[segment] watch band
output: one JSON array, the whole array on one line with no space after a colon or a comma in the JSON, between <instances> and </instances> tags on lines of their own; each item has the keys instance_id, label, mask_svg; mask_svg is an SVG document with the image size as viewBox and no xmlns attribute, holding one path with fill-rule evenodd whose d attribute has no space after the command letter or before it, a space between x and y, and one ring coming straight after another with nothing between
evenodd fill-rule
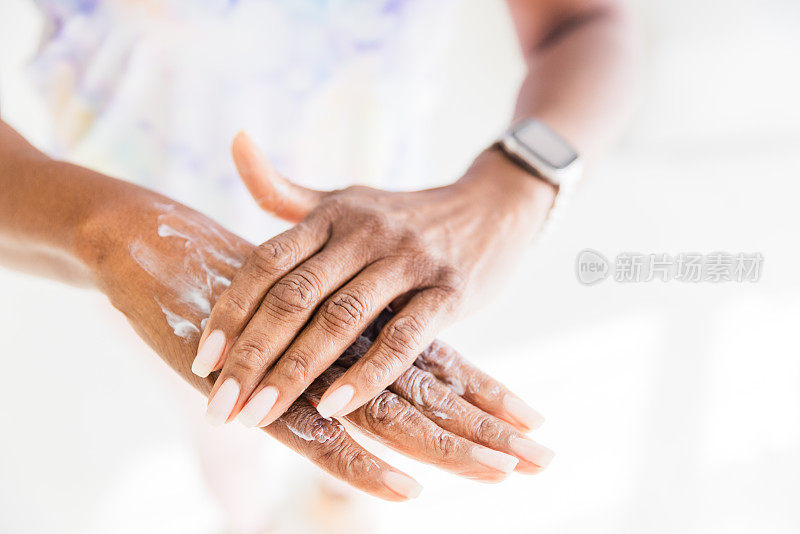
<instances>
[{"instance_id":1,"label":"watch band","mask_svg":"<svg viewBox=\"0 0 800 534\"><path fill-rule=\"evenodd\" d=\"M582 160L572 146L544 123L536 119L524 119L510 127L500 139L495 143L509 159L535 177L553 186L557 190L552 206L536 240L540 241L550 235L554 226L563 215L564 209L582 174Z\"/></svg>"}]
</instances>

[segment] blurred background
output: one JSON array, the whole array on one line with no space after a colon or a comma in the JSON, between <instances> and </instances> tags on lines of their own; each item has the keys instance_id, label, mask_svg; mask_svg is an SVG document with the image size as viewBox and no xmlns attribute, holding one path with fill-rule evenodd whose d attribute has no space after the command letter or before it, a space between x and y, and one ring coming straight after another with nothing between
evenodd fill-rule
<instances>
[{"instance_id":1,"label":"blurred background","mask_svg":"<svg viewBox=\"0 0 800 534\"><path fill-rule=\"evenodd\" d=\"M479 485L393 456L389 458L418 478L426 488L418 501L397 505L357 496L358 527L342 527L344 531L407 532L610 533L800 533L800 301L797 199L800 193L800 4L794 1L645 0L636 3L646 50L643 88L637 114L618 146L592 168L552 238L532 249L503 292L491 305L440 335L481 367L500 378L548 418L534 437L558 452L553 464L539 477L514 476L500 485ZM210 439L200 420L204 403L166 370L100 295L0 270L0 350L5 381L0 391L0 532L120 533L221 532L222 509L203 483L201 440ZM523 70L507 13L501 1L463 0L452 23L442 95L434 104L432 173L446 182L458 176L478 151L505 127ZM765 257L758 283L605 282L588 288L575 279L575 255L589 247L611 258L620 253L759 252ZM5 119L35 141L47 139L48 115L27 74L26 63L35 49L41 24L34 6L26 0L0 1L0 99ZM316 470L300 457L260 436L255 446L237 425L227 425L218 439L244 440L263 459L275 493L265 504L277 532L317 532L340 527L324 510L308 508Z\"/></svg>"}]
</instances>

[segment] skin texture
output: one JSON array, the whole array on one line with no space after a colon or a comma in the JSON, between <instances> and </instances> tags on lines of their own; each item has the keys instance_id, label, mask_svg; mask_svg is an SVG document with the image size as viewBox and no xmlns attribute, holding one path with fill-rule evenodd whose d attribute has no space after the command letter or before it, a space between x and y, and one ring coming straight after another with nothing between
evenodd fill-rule
<instances>
[{"instance_id":1,"label":"skin texture","mask_svg":"<svg viewBox=\"0 0 800 534\"><path fill-rule=\"evenodd\" d=\"M200 336L200 327L207 315L203 299L215 302L242 261L254 247L198 213L161 198L141 206L114 206L86 230L92 239L104 244L98 249L92 246L86 260L97 277L99 287L128 319L137 332L177 372L203 393L209 394L214 376L202 380L190 372L190 361ZM453 353L429 354L421 358L420 366L407 371L391 387L348 416L348 421L403 453L462 476L489 482L501 481L508 473L488 467L474 458L473 449L487 447L514 455L508 442L523 433L479 408L493 409L490 402L470 404L447 388L447 381L463 380L460 358ZM265 428L266 432L309 458L330 473L371 494L391 500L401 498L383 483L385 473L397 471L356 444L336 421L326 420L313 408L325 386L331 383L362 357L373 341L361 336L360 342L349 349L336 365L328 369L277 421ZM475 370L469 375L476 380L490 380L490 390L501 398L511 394L500 384ZM441 380L421 368L439 361L443 372ZM176 315L194 327L177 331L175 326ZM539 467L525 464L520 471L537 472ZM164 233L166 222L173 231ZM197 289L197 295L186 289Z\"/></svg>"},{"instance_id":2,"label":"skin texture","mask_svg":"<svg viewBox=\"0 0 800 534\"><path fill-rule=\"evenodd\" d=\"M212 313L204 337L213 332L222 340L197 368L201 375L221 368L221 383L233 378L240 387L233 414L265 388L273 389L277 398L258 424L266 425L277 418L389 303L395 302L398 312L363 358L336 380L324 395L319 408L324 415L345 414L372 398L401 374L442 328L487 300L539 230L554 199L554 189L512 164L496 150L485 150L461 179L447 187L401 194L356 186L331 193L300 187L278 173L242 133L234 142L234 159L248 189L264 210L298 225L256 248ZM610 0L507 0L528 69L518 97L514 120L537 116L572 143L587 160L600 151L620 129L632 107L637 48L630 17L621 2Z\"/></svg>"},{"instance_id":3,"label":"skin texture","mask_svg":"<svg viewBox=\"0 0 800 534\"><path fill-rule=\"evenodd\" d=\"M294 185L276 173L243 133L234 141L233 156L247 186L265 210L303 219L295 227L255 248L212 311L205 333L222 332L227 343L213 358L222 370L214 391L231 378L239 385L239 396L231 411L234 415L255 395L268 387L278 390L278 399L259 424L267 425L276 419L360 334L393 301L397 312L385 325L366 354L331 385L331 391L348 383L356 391L348 403L322 415L344 415L374 397L403 373L432 340L434 333L470 306L487 298L494 290L497 281L533 237L553 200L554 189L522 172L495 149L483 154L462 180L452 186L410 193L388 193L361 186L331 193L312 192ZM486 172L498 164L508 165L504 172L485 180Z\"/></svg>"},{"instance_id":4,"label":"skin texture","mask_svg":"<svg viewBox=\"0 0 800 534\"><path fill-rule=\"evenodd\" d=\"M6 182L9 194L0 199L8 210L0 210L2 259L18 268L29 270L36 266L70 283L102 291L136 331L164 361L201 393L209 395L218 373L202 379L191 372L191 364L207 314L254 247L201 214L151 191L69 164L51 160L33 148L4 123L0 122L0 176L14 176ZM514 437L522 436L521 429L499 420L505 398L515 398L502 385L466 364L452 352L427 352L420 357L420 366L406 371L393 386L350 414L346 421L407 455L473 479L489 482L501 481L515 466L521 473L539 470L509 455L524 456L512 449ZM339 422L323 418L314 407L324 389L364 355L381 327L392 318L385 314L339 362L327 371L287 411L264 431L353 487L387 500L403 500L417 495L420 488L414 480L367 452L350 437ZM447 384L480 383L490 397L473 399L472 408L465 406L467 395L459 402ZM31 204L50 211L47 217L9 201L29 194ZM442 370L437 375L424 372L425 366ZM549 458L546 449L539 463L545 465Z\"/></svg>"}]
</instances>

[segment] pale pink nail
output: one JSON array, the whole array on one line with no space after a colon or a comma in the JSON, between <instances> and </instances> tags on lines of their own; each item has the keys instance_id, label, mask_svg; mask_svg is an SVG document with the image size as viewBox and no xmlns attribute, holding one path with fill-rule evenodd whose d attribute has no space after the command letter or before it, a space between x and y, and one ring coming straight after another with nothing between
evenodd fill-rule
<instances>
[{"instance_id":1,"label":"pale pink nail","mask_svg":"<svg viewBox=\"0 0 800 534\"><path fill-rule=\"evenodd\" d=\"M272 386L267 386L259 392L247 402L238 416L240 422L249 427L256 427L264 419L275 404L278 396L278 390Z\"/></svg>"},{"instance_id":2,"label":"pale pink nail","mask_svg":"<svg viewBox=\"0 0 800 534\"><path fill-rule=\"evenodd\" d=\"M513 439L510 444L511 449L517 456L526 461L534 464L539 467L544 468L550 463L555 454L553 451L527 438L518 437Z\"/></svg>"},{"instance_id":3,"label":"pale pink nail","mask_svg":"<svg viewBox=\"0 0 800 534\"><path fill-rule=\"evenodd\" d=\"M406 498L411 499L415 498L419 496L423 488L420 484L413 479L401 473L390 471L386 471L383 475L384 484L392 491Z\"/></svg>"},{"instance_id":4,"label":"pale pink nail","mask_svg":"<svg viewBox=\"0 0 800 534\"><path fill-rule=\"evenodd\" d=\"M220 387L210 401L207 408L206 417L207 421L216 426L224 424L230 415L238 399L240 389L237 381L233 378L228 378Z\"/></svg>"},{"instance_id":5,"label":"pale pink nail","mask_svg":"<svg viewBox=\"0 0 800 534\"><path fill-rule=\"evenodd\" d=\"M355 391L352 385L343 385L324 397L319 403L316 410L325 418L329 418L342 410L352 400Z\"/></svg>"},{"instance_id":6,"label":"pale pink nail","mask_svg":"<svg viewBox=\"0 0 800 534\"><path fill-rule=\"evenodd\" d=\"M535 410L529 406L523 401L517 397L512 395L507 395L504 400L504 405L506 410L511 417L529 429L535 429L540 427L544 422L545 418Z\"/></svg>"},{"instance_id":7,"label":"pale pink nail","mask_svg":"<svg viewBox=\"0 0 800 534\"><path fill-rule=\"evenodd\" d=\"M195 359L192 364L192 372L201 377L206 377L212 372L219 361L225 348L226 342L225 334L220 330L213 330L207 337L200 346Z\"/></svg>"},{"instance_id":8,"label":"pale pink nail","mask_svg":"<svg viewBox=\"0 0 800 534\"><path fill-rule=\"evenodd\" d=\"M520 460L510 455L497 451L483 447L475 447L472 451L473 458L478 462L487 467L505 473L509 473L513 471Z\"/></svg>"}]
</instances>

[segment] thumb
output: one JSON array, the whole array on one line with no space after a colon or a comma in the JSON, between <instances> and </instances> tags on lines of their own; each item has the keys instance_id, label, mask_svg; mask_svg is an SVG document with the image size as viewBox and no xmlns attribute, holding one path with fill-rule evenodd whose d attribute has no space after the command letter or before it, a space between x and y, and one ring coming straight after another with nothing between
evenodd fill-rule
<instances>
[{"instance_id":1,"label":"thumb","mask_svg":"<svg viewBox=\"0 0 800 534\"><path fill-rule=\"evenodd\" d=\"M321 201L326 193L294 184L276 171L269 161L264 156L246 133L240 132L235 136L232 146L232 154L238 173L253 198L263 210L289 222L299 222Z\"/></svg>"}]
</instances>

